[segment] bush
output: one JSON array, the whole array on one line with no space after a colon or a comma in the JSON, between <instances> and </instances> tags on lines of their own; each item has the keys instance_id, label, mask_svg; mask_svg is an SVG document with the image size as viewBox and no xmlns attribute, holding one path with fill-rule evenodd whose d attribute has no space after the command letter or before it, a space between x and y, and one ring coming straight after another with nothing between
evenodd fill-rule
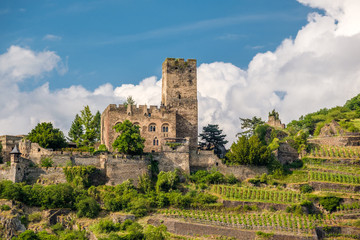
<instances>
[{"instance_id":1,"label":"bush","mask_svg":"<svg viewBox=\"0 0 360 240\"><path fill-rule=\"evenodd\" d=\"M313 191L313 187L307 184L303 184L305 185L301 185L300 188L301 193L309 193Z\"/></svg>"},{"instance_id":2,"label":"bush","mask_svg":"<svg viewBox=\"0 0 360 240\"><path fill-rule=\"evenodd\" d=\"M168 235L167 230L166 226L162 225L158 226L160 227L155 227L151 225L149 225L145 228L144 233L144 235L146 240L163 240L168 239L169 233Z\"/></svg>"},{"instance_id":3,"label":"bush","mask_svg":"<svg viewBox=\"0 0 360 240\"><path fill-rule=\"evenodd\" d=\"M42 218L41 213L39 212L35 212L37 213L33 213L28 216L29 223L30 222L40 222Z\"/></svg>"},{"instance_id":4,"label":"bush","mask_svg":"<svg viewBox=\"0 0 360 240\"><path fill-rule=\"evenodd\" d=\"M103 220L101 220L97 223L93 225L91 225L90 229L96 233L109 233L113 232L118 231L121 229L121 225L119 224L114 224L111 220L105 219Z\"/></svg>"},{"instance_id":5,"label":"bush","mask_svg":"<svg viewBox=\"0 0 360 240\"><path fill-rule=\"evenodd\" d=\"M4 204L5 205L1 205L0 208L1 211L7 211L11 209L8 205Z\"/></svg>"},{"instance_id":6,"label":"bush","mask_svg":"<svg viewBox=\"0 0 360 240\"><path fill-rule=\"evenodd\" d=\"M93 218L97 217L100 211L100 207L98 203L91 197L88 197L84 199L75 204L78 211L77 214L78 217L84 217Z\"/></svg>"},{"instance_id":7,"label":"bush","mask_svg":"<svg viewBox=\"0 0 360 240\"><path fill-rule=\"evenodd\" d=\"M52 167L54 163L51 158L47 157L43 158L41 158L40 165L42 167Z\"/></svg>"},{"instance_id":8,"label":"bush","mask_svg":"<svg viewBox=\"0 0 360 240\"><path fill-rule=\"evenodd\" d=\"M321 197L319 200L320 205L325 209L330 212L334 211L336 208L337 207L339 206L342 199L334 196L330 196L326 197Z\"/></svg>"},{"instance_id":9,"label":"bush","mask_svg":"<svg viewBox=\"0 0 360 240\"><path fill-rule=\"evenodd\" d=\"M158 179L156 183L156 192L158 192L162 191L167 192L172 189L176 189L177 185L179 182L179 177L176 171L170 172L165 172L161 171L158 176Z\"/></svg>"}]
</instances>

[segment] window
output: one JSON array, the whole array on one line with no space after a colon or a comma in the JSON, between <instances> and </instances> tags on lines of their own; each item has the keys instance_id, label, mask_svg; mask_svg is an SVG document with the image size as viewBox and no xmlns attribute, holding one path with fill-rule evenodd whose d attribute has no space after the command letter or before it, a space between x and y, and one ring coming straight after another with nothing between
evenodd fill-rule
<instances>
[{"instance_id":1,"label":"window","mask_svg":"<svg viewBox=\"0 0 360 240\"><path fill-rule=\"evenodd\" d=\"M153 144L154 146L158 146L159 145L159 141L156 136L153 140Z\"/></svg>"},{"instance_id":2,"label":"window","mask_svg":"<svg viewBox=\"0 0 360 240\"><path fill-rule=\"evenodd\" d=\"M163 124L162 127L162 132L168 132L169 129L169 125L167 124Z\"/></svg>"},{"instance_id":3,"label":"window","mask_svg":"<svg viewBox=\"0 0 360 240\"><path fill-rule=\"evenodd\" d=\"M156 130L156 125L152 123L152 124L149 125L149 132L155 132Z\"/></svg>"}]
</instances>

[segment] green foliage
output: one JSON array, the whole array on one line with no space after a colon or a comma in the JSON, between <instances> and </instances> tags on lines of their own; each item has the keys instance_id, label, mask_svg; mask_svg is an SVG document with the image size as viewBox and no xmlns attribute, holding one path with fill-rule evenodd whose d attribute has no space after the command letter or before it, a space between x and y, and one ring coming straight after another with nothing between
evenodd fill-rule
<instances>
[{"instance_id":1,"label":"green foliage","mask_svg":"<svg viewBox=\"0 0 360 240\"><path fill-rule=\"evenodd\" d=\"M116 224L112 223L114 222L108 219L102 219L97 223L90 226L90 230L91 230L94 232L99 234L104 233L109 233L119 231L123 228L122 227L120 223Z\"/></svg>"},{"instance_id":2,"label":"green foliage","mask_svg":"<svg viewBox=\"0 0 360 240\"><path fill-rule=\"evenodd\" d=\"M161 171L158 176L158 177L155 188L157 193L158 192L162 191L167 192L172 189L176 189L177 185L179 182L179 177L177 173L177 171L169 172L165 172Z\"/></svg>"},{"instance_id":3,"label":"green foliage","mask_svg":"<svg viewBox=\"0 0 360 240\"><path fill-rule=\"evenodd\" d=\"M66 147L67 145L64 135L59 129L53 127L52 123L48 123L44 122L40 123L28 134L27 139L31 141L31 142L38 143L41 147L46 148L58 149Z\"/></svg>"},{"instance_id":4,"label":"green foliage","mask_svg":"<svg viewBox=\"0 0 360 240\"><path fill-rule=\"evenodd\" d=\"M167 228L165 225L161 225L157 227L151 226L153 225L148 225L144 230L144 235L146 240L164 240L168 239L169 235L168 231L167 233Z\"/></svg>"},{"instance_id":5,"label":"green foliage","mask_svg":"<svg viewBox=\"0 0 360 240\"><path fill-rule=\"evenodd\" d=\"M238 141L231 146L230 151L226 155L227 159L227 163L238 165L256 165L258 166L263 165L267 165L271 160L271 153L263 143L259 139L256 135L255 135L248 138L245 136L239 137Z\"/></svg>"},{"instance_id":6,"label":"green foliage","mask_svg":"<svg viewBox=\"0 0 360 240\"><path fill-rule=\"evenodd\" d=\"M121 134L117 137L112 145L114 149L121 153L129 154L133 155L138 154L142 154L143 152L145 139L140 136L140 133L139 126L135 125L133 125L129 120L125 120L125 121L121 123L114 126L114 129Z\"/></svg>"},{"instance_id":7,"label":"green foliage","mask_svg":"<svg viewBox=\"0 0 360 240\"><path fill-rule=\"evenodd\" d=\"M309 193L313 191L313 187L308 184L305 184L300 186L300 191L303 193Z\"/></svg>"},{"instance_id":8,"label":"green foliage","mask_svg":"<svg viewBox=\"0 0 360 240\"><path fill-rule=\"evenodd\" d=\"M277 150L278 149L280 145L279 144L279 140L278 138L274 138L272 142L268 145L268 149L271 151Z\"/></svg>"},{"instance_id":9,"label":"green foliage","mask_svg":"<svg viewBox=\"0 0 360 240\"><path fill-rule=\"evenodd\" d=\"M255 130L257 127L258 126L264 124L264 121L260 120L262 119L255 116L252 119L248 118L239 118L241 122L241 129L245 129L244 130L243 132L237 134L237 135L250 136L254 135L255 131Z\"/></svg>"},{"instance_id":10,"label":"green foliage","mask_svg":"<svg viewBox=\"0 0 360 240\"><path fill-rule=\"evenodd\" d=\"M342 199L338 197L332 196L326 196L328 197L323 197L319 198L319 202L322 207L328 211L331 212L333 211L339 206Z\"/></svg>"},{"instance_id":11,"label":"green foliage","mask_svg":"<svg viewBox=\"0 0 360 240\"><path fill-rule=\"evenodd\" d=\"M270 238L274 236L274 233L266 233L261 231L257 231L256 234L257 236L261 238L266 239Z\"/></svg>"},{"instance_id":12,"label":"green foliage","mask_svg":"<svg viewBox=\"0 0 360 240\"><path fill-rule=\"evenodd\" d=\"M88 147L93 146L95 142L100 141L100 130L101 126L100 123L101 119L101 115L98 110L95 115L92 114L89 106L88 105L83 108L80 112L80 117L77 113L72 124L68 134L70 141L75 142L79 148L81 146L86 146Z\"/></svg>"},{"instance_id":13,"label":"green foliage","mask_svg":"<svg viewBox=\"0 0 360 240\"><path fill-rule=\"evenodd\" d=\"M7 211L11 209L8 205L4 204L0 206L0 210L3 211Z\"/></svg>"},{"instance_id":14,"label":"green foliage","mask_svg":"<svg viewBox=\"0 0 360 240\"><path fill-rule=\"evenodd\" d=\"M31 214L28 216L28 221L31 222L40 222L42 218L42 216L40 212L36 212Z\"/></svg>"},{"instance_id":15,"label":"green foliage","mask_svg":"<svg viewBox=\"0 0 360 240\"><path fill-rule=\"evenodd\" d=\"M207 126L203 127L203 131L199 136L201 137L201 141L200 144L204 146L206 146L207 149L211 149L212 148L217 149L221 146L223 146L229 142L226 140L225 139L226 135L221 133L224 131L220 129L219 130L219 126L215 124L208 124Z\"/></svg>"},{"instance_id":16,"label":"green foliage","mask_svg":"<svg viewBox=\"0 0 360 240\"><path fill-rule=\"evenodd\" d=\"M80 166L68 167L64 167L63 170L66 177L66 179L68 183L72 183L80 187L90 187L91 183L91 181L90 176L97 171L95 166L88 165L90 166Z\"/></svg>"},{"instance_id":17,"label":"green foliage","mask_svg":"<svg viewBox=\"0 0 360 240\"><path fill-rule=\"evenodd\" d=\"M80 116L77 113L73 122L71 126L69 132L68 131L69 140L77 144L77 146L81 146L82 142L82 138L83 132L84 131Z\"/></svg>"},{"instance_id":18,"label":"green foliage","mask_svg":"<svg viewBox=\"0 0 360 240\"><path fill-rule=\"evenodd\" d=\"M126 108L128 105L136 105L136 103L134 99L133 100L132 96L128 96L126 100L123 104Z\"/></svg>"},{"instance_id":19,"label":"green foliage","mask_svg":"<svg viewBox=\"0 0 360 240\"><path fill-rule=\"evenodd\" d=\"M271 113L270 111L268 115L270 118L271 116L275 118L275 120L279 120L279 114L274 108Z\"/></svg>"},{"instance_id":20,"label":"green foliage","mask_svg":"<svg viewBox=\"0 0 360 240\"><path fill-rule=\"evenodd\" d=\"M52 167L54 163L50 157L43 157L45 158L41 158L40 162L40 166L43 167Z\"/></svg>"},{"instance_id":21,"label":"green foliage","mask_svg":"<svg viewBox=\"0 0 360 240\"><path fill-rule=\"evenodd\" d=\"M234 184L238 182L234 175L225 176L221 173L220 172L213 169L214 170L209 171L203 170L199 170L194 173L193 172L190 176L190 181L196 184L206 183L207 184L218 184L225 183Z\"/></svg>"},{"instance_id":22,"label":"green foliage","mask_svg":"<svg viewBox=\"0 0 360 240\"><path fill-rule=\"evenodd\" d=\"M77 212L77 216L80 217L84 217L93 218L97 217L100 211L100 207L98 203L91 197L86 197L75 204L76 207L78 211Z\"/></svg>"},{"instance_id":23,"label":"green foliage","mask_svg":"<svg viewBox=\"0 0 360 240\"><path fill-rule=\"evenodd\" d=\"M103 144L99 145L99 146L97 150L93 152L93 155L96 155L102 153L107 153L109 152L107 148L106 149L106 145Z\"/></svg>"}]
</instances>

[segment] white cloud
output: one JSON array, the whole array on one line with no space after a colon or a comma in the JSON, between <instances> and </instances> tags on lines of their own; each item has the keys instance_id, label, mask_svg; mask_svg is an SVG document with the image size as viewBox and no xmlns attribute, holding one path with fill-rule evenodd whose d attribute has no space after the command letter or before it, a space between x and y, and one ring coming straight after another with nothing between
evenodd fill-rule
<instances>
[{"instance_id":1,"label":"white cloud","mask_svg":"<svg viewBox=\"0 0 360 240\"><path fill-rule=\"evenodd\" d=\"M59 41L63 38L61 36L57 36L52 34L48 34L44 36L43 39L43 40L54 41Z\"/></svg>"},{"instance_id":2,"label":"white cloud","mask_svg":"<svg viewBox=\"0 0 360 240\"><path fill-rule=\"evenodd\" d=\"M342 105L346 100L360 93L360 33L359 18L355 12L359 12L360 2L356 0L298 0L312 7L324 9L325 15L314 13L309 15L308 22L293 39L285 39L274 52L259 53L252 60L246 70L237 67L230 63L216 62L208 64L201 64L198 69L199 128L209 123L219 124L224 130L230 141L234 140L236 133L241 131L239 117L261 116L265 120L268 112L275 108L280 112L280 116L285 123L302 115L326 107ZM146 78L137 85L127 84L117 87L105 84L90 92L81 86L75 86L51 92L47 83L31 92L22 92L18 90L17 83L33 77L40 77L52 70L61 68L62 62L59 56L50 51L36 52L15 46L11 46L8 51L0 56L0 85L5 87L0 87L0 134L10 134L27 133L40 121L51 121L66 132L76 114L86 105L90 105L93 110L103 110L109 103L122 103L130 94L138 104L159 105L161 93L161 81L153 77Z\"/></svg>"}]
</instances>

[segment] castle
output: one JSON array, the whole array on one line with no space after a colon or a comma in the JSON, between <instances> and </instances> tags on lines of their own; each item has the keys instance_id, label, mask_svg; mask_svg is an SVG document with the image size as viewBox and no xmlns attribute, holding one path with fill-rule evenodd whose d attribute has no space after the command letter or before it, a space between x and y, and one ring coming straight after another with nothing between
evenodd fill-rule
<instances>
[{"instance_id":1,"label":"castle","mask_svg":"<svg viewBox=\"0 0 360 240\"><path fill-rule=\"evenodd\" d=\"M112 144L118 135L113 126L126 120L129 120L140 127L141 136L145 138L145 152L162 152L165 144L169 142L181 142L184 138L189 137L189 145L190 157L194 155L197 149L198 127L198 113L197 90L196 60L192 59L185 60L181 59L167 58L162 65L162 91L161 104L160 108L153 106L140 105L137 107L133 105L119 105L111 104L103 111L101 119L101 144L105 144L110 151L113 151Z\"/></svg>"},{"instance_id":2,"label":"castle","mask_svg":"<svg viewBox=\"0 0 360 240\"><path fill-rule=\"evenodd\" d=\"M248 178L266 172L265 168L255 169L244 166L226 166L221 161L212 151L198 149L198 113L197 90L196 60L192 59L185 60L181 59L167 58L162 65L162 94L160 107L141 105L137 107L133 105L120 105L110 104L103 112L101 118L101 143L105 145L110 152L97 155L73 151L55 151L40 147L38 143L33 143L20 137L4 136L0 140L6 154L6 160L10 165L0 163L0 180L8 179L15 182L42 183L46 184L67 182L62 168L70 163L72 166L89 165L95 166L98 170L98 175L91 178L95 181L99 181L104 184L113 185L119 184L128 179L133 179L135 184L139 177L146 173L150 174L150 166L152 161L157 163L159 171L171 171L178 169L185 173L202 169L216 168L224 174L233 174L240 179ZM140 127L141 136L145 138L145 145L144 152L152 153L151 155L133 156L128 156L114 152L112 144L118 135L114 129L115 124L128 120ZM52 167L40 167L43 158L50 158L52 162Z\"/></svg>"}]
</instances>

